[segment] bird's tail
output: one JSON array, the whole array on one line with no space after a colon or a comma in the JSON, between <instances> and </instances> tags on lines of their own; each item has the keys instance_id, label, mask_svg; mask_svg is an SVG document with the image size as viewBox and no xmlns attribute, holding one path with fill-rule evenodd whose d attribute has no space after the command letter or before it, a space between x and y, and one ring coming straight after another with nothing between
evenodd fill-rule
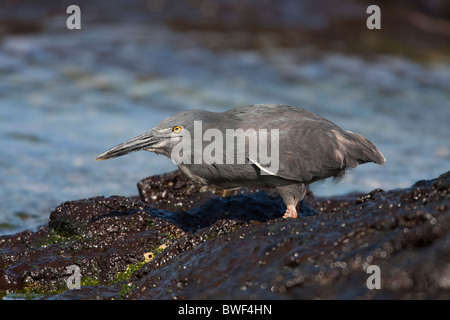
<instances>
[{"instance_id":1,"label":"bird's tail","mask_svg":"<svg viewBox=\"0 0 450 320\"><path fill-rule=\"evenodd\" d=\"M373 162L380 165L385 165L386 160L382 153L375 147L373 143L359 134L346 131L351 136L347 138L352 141L350 148L347 149L347 159L351 162L347 164L351 167L355 167L357 165L369 162Z\"/></svg>"}]
</instances>

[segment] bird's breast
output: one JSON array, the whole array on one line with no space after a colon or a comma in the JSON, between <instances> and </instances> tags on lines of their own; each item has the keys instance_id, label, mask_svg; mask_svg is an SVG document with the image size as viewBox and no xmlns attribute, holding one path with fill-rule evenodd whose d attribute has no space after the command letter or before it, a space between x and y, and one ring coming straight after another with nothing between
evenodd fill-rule
<instances>
[{"instance_id":1,"label":"bird's breast","mask_svg":"<svg viewBox=\"0 0 450 320\"><path fill-rule=\"evenodd\" d=\"M216 164L208 165L204 164L200 165L192 164L180 164L179 167L182 172L189 178L195 182L204 185L213 185L224 188L241 187L245 186L250 187L268 187L274 183L273 179L280 179L282 178L266 175L261 175L260 169L256 166L251 164Z\"/></svg>"}]
</instances>

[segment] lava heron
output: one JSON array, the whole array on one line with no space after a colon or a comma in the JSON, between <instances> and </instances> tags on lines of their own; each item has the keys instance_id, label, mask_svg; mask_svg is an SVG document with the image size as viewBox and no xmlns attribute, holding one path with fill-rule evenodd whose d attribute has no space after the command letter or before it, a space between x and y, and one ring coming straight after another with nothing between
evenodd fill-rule
<instances>
[{"instance_id":1,"label":"lava heron","mask_svg":"<svg viewBox=\"0 0 450 320\"><path fill-rule=\"evenodd\" d=\"M163 120L150 131L117 146L98 156L95 160L105 160L140 150L150 151L170 157L178 166L182 172L195 182L206 185L214 185L222 188L251 187L263 187L276 191L282 198L287 207L284 217L298 218L296 206L304 198L309 184L330 177L338 178L343 176L347 169L368 162L373 162L381 165L385 163L385 158L370 141L358 134L344 130L332 122L306 110L290 106L270 104L260 104L239 107L220 113L198 110L188 110L177 113Z\"/></svg>"}]
</instances>

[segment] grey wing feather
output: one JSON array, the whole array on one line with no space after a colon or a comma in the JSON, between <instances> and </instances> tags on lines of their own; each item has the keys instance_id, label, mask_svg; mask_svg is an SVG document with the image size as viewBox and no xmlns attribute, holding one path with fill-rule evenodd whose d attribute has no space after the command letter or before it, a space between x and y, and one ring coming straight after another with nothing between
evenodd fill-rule
<instances>
[{"instance_id":1,"label":"grey wing feather","mask_svg":"<svg viewBox=\"0 0 450 320\"><path fill-rule=\"evenodd\" d=\"M280 139L280 169L277 175L283 178L304 181L314 181L329 177L342 175L347 169L355 167L359 164L370 162L374 162L380 164L384 164L385 160L383 156L370 141L357 134L342 130L336 125L330 122L325 122L321 123L314 123L309 128L307 123L302 127L293 127L286 129L285 134L290 135L284 139Z\"/></svg>"},{"instance_id":2,"label":"grey wing feather","mask_svg":"<svg viewBox=\"0 0 450 320\"><path fill-rule=\"evenodd\" d=\"M345 131L330 121L303 109L281 105L253 105L234 109L233 113L246 113L246 121L242 124L244 128L262 128L279 130L279 168L275 175L285 179L306 182L310 182L333 176L339 176L349 167L354 167L359 164L367 162L373 162L384 165L384 157L371 142L360 135Z\"/></svg>"}]
</instances>

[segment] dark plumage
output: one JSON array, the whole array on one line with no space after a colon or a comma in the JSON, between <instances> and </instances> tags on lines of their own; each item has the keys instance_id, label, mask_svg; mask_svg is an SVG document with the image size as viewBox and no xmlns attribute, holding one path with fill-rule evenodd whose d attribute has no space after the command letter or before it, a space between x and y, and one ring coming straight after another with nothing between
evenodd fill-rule
<instances>
[{"instance_id":1,"label":"dark plumage","mask_svg":"<svg viewBox=\"0 0 450 320\"><path fill-rule=\"evenodd\" d=\"M190 178L198 183L215 185L226 188L245 186L265 187L278 191L287 206L285 217L297 217L296 206L306 193L308 184L323 179L342 176L347 169L366 162L385 163L384 157L371 142L360 135L342 129L330 121L303 109L282 105L261 104L239 107L220 113L198 110L182 111L163 120L150 131L111 149L99 156L96 160L103 160L123 155L138 150L146 150L162 154L174 158L172 153L182 141L188 142L183 134L190 133L190 149L183 149L184 162L177 162L179 168ZM252 139L258 143L257 153L251 153L250 148ZM198 125L201 120L201 143L193 141L194 137L198 138ZM239 137L227 140L227 133L234 132ZM221 146L217 140L217 134L222 134L224 140ZM238 148L240 138L245 139L245 147ZM272 157L270 164L263 156L267 154ZM209 128L214 137L206 137L206 133ZM238 135L236 129L241 129L246 135ZM267 135L257 135L266 130ZM274 151L278 145L278 153L273 155Z\"/></svg>"}]
</instances>

